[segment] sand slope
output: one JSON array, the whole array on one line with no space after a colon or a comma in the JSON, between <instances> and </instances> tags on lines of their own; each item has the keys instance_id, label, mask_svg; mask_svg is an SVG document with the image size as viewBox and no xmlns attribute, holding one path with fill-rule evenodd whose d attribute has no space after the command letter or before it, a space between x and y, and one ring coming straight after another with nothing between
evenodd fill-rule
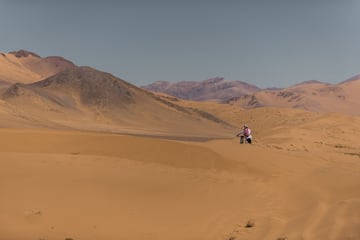
<instances>
[{"instance_id":1,"label":"sand slope","mask_svg":"<svg viewBox=\"0 0 360 240\"><path fill-rule=\"evenodd\" d=\"M356 137L359 132L359 119L351 117L352 124L345 124L350 119L341 115L320 115L313 118L315 129L306 123L295 126L282 124L276 132L258 132L255 145L239 145L237 138L204 142L182 142L140 137L95 133L43 130L0 129L0 193L2 197L0 203L0 236L4 239L140 239L280 239L360 239L359 226L360 222L359 159L360 147ZM329 131L335 122L339 124L341 133ZM250 228L245 227L248 221L256 224ZM297 116L296 111L283 114ZM259 113L255 112L248 114L253 117Z\"/></svg>"}]
</instances>

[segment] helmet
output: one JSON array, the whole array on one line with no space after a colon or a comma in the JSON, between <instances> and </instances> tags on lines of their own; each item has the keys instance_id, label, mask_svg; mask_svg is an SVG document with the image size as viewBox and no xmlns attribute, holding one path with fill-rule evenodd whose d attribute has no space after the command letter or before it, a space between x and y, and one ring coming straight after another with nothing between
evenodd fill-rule
<instances>
[{"instance_id":1,"label":"helmet","mask_svg":"<svg viewBox=\"0 0 360 240\"><path fill-rule=\"evenodd\" d=\"M243 127L245 128L248 128L248 125L246 124L245 123Z\"/></svg>"}]
</instances>

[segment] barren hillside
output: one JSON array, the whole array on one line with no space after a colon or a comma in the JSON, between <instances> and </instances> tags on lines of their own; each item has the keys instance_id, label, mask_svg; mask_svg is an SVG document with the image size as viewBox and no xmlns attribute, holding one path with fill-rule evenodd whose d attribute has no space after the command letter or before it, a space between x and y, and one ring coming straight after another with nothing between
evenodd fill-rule
<instances>
[{"instance_id":1,"label":"barren hillside","mask_svg":"<svg viewBox=\"0 0 360 240\"><path fill-rule=\"evenodd\" d=\"M360 109L358 106L360 105L360 80L354 79L354 80L345 82L338 84L329 84L313 81L292 86L284 89L276 90L265 90L257 92L253 94L237 97L226 102L245 108L270 107L295 108L318 112L336 112L354 115L360 115Z\"/></svg>"},{"instance_id":2,"label":"barren hillside","mask_svg":"<svg viewBox=\"0 0 360 240\"><path fill-rule=\"evenodd\" d=\"M30 125L34 125L58 127L67 127L79 129L135 133L144 132L160 135L178 135L199 137L208 136L227 136L233 129L229 124L213 115L194 107L189 109L167 99L141 89L109 74L87 67L77 67L59 73L42 81L30 84L15 84L7 88L2 95L4 110L20 120Z\"/></svg>"},{"instance_id":3,"label":"barren hillside","mask_svg":"<svg viewBox=\"0 0 360 240\"><path fill-rule=\"evenodd\" d=\"M43 58L36 54L28 51L22 50L8 53L0 53L0 81L11 83L17 83L15 82L25 83L29 83L38 81L46 78L64 70L74 68L75 66L72 62L63 58L64 57L51 56Z\"/></svg>"}]
</instances>

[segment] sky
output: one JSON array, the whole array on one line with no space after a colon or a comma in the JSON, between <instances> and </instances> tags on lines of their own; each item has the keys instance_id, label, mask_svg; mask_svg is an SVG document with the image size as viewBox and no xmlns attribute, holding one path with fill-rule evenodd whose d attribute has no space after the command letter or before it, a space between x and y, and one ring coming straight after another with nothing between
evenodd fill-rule
<instances>
[{"instance_id":1,"label":"sky","mask_svg":"<svg viewBox=\"0 0 360 240\"><path fill-rule=\"evenodd\" d=\"M137 86L143 86L159 80L172 82L187 81L199 81L215 77L222 77L228 80L240 80L263 88L270 87L285 87L305 81L314 80L331 83L338 83L360 73L360 1L356 0L184 0L61 0L0 0L0 53L23 49L31 51L43 57L50 56L62 56L81 66L90 66L102 71L108 72Z\"/></svg>"}]
</instances>

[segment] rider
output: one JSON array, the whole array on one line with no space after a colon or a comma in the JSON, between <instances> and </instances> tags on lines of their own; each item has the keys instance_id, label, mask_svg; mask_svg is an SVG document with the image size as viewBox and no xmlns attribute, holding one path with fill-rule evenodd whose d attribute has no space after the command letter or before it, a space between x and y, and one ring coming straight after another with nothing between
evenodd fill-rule
<instances>
[{"instance_id":1,"label":"rider","mask_svg":"<svg viewBox=\"0 0 360 240\"><path fill-rule=\"evenodd\" d=\"M252 143L252 139L251 130L246 123L245 125L244 123L243 130L242 130L235 136L240 137L240 143L244 143L244 138L245 138L247 143L251 144Z\"/></svg>"}]
</instances>

